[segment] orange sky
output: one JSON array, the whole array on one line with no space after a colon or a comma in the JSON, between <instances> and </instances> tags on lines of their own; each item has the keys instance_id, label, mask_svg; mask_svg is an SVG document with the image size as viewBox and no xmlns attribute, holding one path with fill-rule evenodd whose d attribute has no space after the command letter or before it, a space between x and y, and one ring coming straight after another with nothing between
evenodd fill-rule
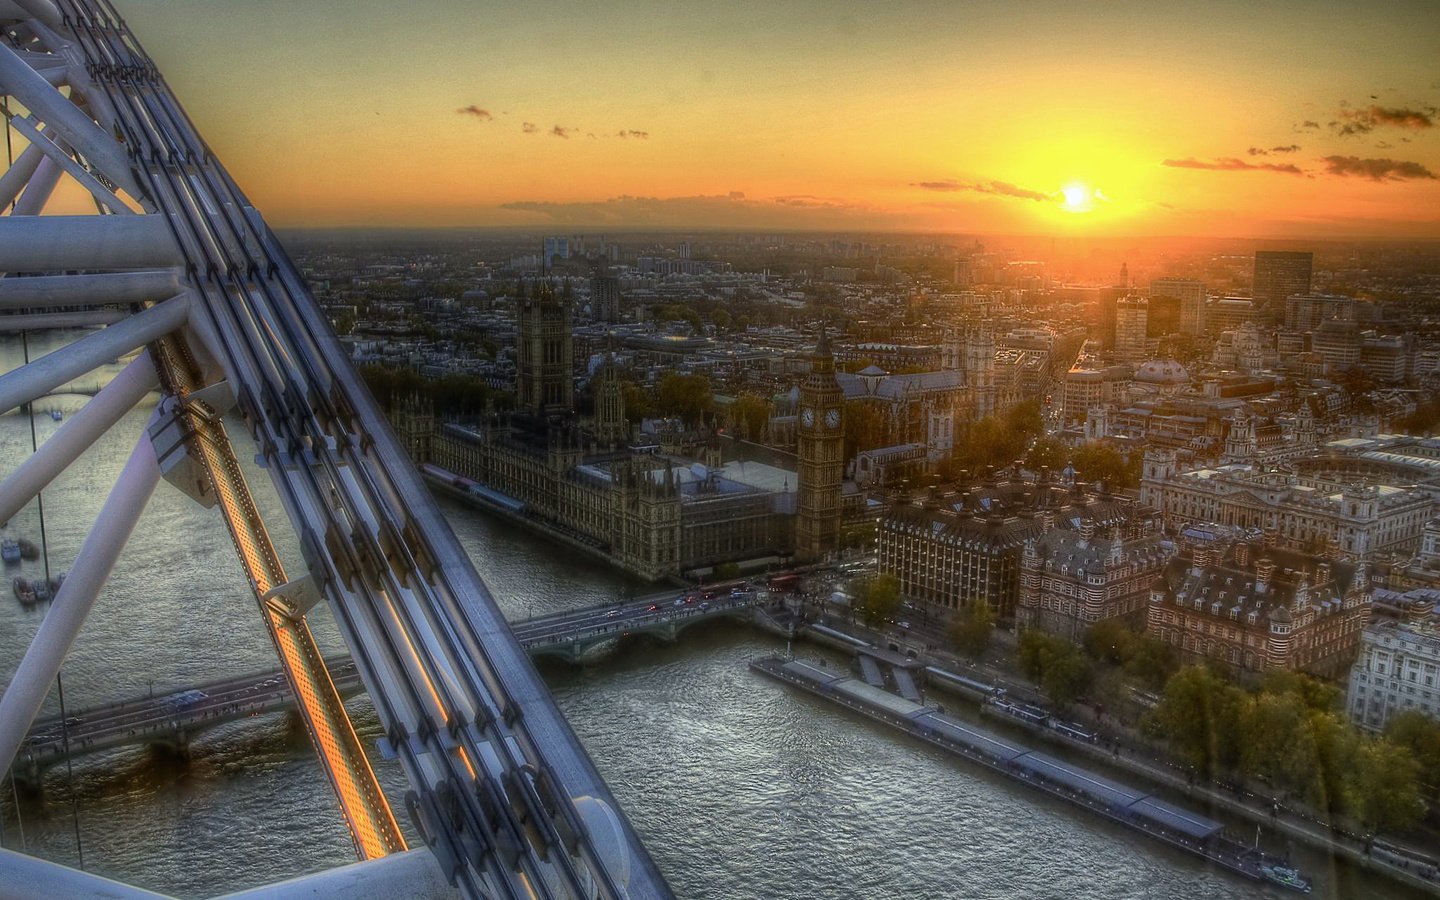
<instances>
[{"instance_id":1,"label":"orange sky","mask_svg":"<svg viewBox=\"0 0 1440 900\"><path fill-rule=\"evenodd\" d=\"M1440 3L1387 3L1383 14L1354 2L1174 4L1140 3L750 3L668 2L503 4L444 2L322 4L121 0L117 3L221 159L275 225L514 225L935 230L985 233L1440 237L1440 54Z\"/></svg>"}]
</instances>

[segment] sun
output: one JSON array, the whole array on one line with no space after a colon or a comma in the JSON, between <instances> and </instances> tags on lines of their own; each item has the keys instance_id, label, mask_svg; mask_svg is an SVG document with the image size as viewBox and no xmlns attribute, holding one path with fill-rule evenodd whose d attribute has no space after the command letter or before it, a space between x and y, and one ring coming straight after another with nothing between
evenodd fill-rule
<instances>
[{"instance_id":1,"label":"sun","mask_svg":"<svg viewBox=\"0 0 1440 900\"><path fill-rule=\"evenodd\" d=\"M1094 200L1097 193L1083 183L1073 182L1062 187L1061 192L1064 199L1061 208L1068 212L1075 213L1090 212L1094 207Z\"/></svg>"}]
</instances>

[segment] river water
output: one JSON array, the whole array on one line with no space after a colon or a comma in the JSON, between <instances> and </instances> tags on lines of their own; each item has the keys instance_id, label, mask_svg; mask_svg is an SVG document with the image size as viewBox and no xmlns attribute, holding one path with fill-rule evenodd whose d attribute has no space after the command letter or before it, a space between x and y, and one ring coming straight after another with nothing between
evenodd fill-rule
<instances>
[{"instance_id":1,"label":"river water","mask_svg":"<svg viewBox=\"0 0 1440 900\"><path fill-rule=\"evenodd\" d=\"M678 895L687 898L1251 898L1280 896L1275 890L1208 869L1203 863L751 673L746 661L784 646L741 627L724 624L688 633L675 645L639 644L593 667L544 669L555 696ZM188 763L140 748L87 758L49 772L43 799L0 797L8 846L144 886L182 896L203 896L351 862L351 847L305 734L285 715L216 728L196 740ZM61 672L69 709L272 667L275 659L219 517L162 482ZM514 618L603 602L639 588L601 565L445 499L451 525L507 614ZM44 522L52 573L67 567L151 410L135 410L44 494ZM1303 850L1297 860L1317 878L1317 896L1399 898L1412 894ZM44 611L22 609L7 590L0 594L0 678L8 681ZM0 473L8 472L31 451L30 418L0 415ZM45 409L78 410L85 396L61 396L36 403L39 441L57 428ZM6 534L39 539L40 517L34 504L8 524ZM318 610L311 622L326 652L342 649L327 614ZM363 696L351 703L363 737L375 738L379 728ZM248 467L261 509L277 508L265 473ZM394 765L376 760L390 796L400 797L405 779ZM0 372L22 361L20 341L0 338ZM77 334L32 337L30 353L37 356ZM293 536L277 528L273 535L287 560L296 559ZM18 571L32 578L41 564L26 561ZM58 711L58 692L52 692L45 713Z\"/></svg>"}]
</instances>

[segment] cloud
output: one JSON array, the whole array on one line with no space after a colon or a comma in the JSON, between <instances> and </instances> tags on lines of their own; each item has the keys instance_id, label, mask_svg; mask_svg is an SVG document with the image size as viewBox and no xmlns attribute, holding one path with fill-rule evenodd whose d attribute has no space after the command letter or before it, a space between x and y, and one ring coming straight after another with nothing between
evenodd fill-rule
<instances>
[{"instance_id":1,"label":"cloud","mask_svg":"<svg viewBox=\"0 0 1440 900\"><path fill-rule=\"evenodd\" d=\"M623 139L628 139L632 138L640 140L648 140L650 136L648 131L629 129L623 129L616 133L616 137Z\"/></svg>"},{"instance_id":2,"label":"cloud","mask_svg":"<svg viewBox=\"0 0 1440 900\"><path fill-rule=\"evenodd\" d=\"M1418 179L1436 179L1437 175L1418 162L1396 160L1385 158L1364 158L1335 155L1324 157L1328 173L1341 176L1361 176L1376 181L1394 181Z\"/></svg>"},{"instance_id":3,"label":"cloud","mask_svg":"<svg viewBox=\"0 0 1440 900\"><path fill-rule=\"evenodd\" d=\"M530 122L524 122L522 125L522 133L532 134L537 133L539 130L538 126Z\"/></svg>"},{"instance_id":4,"label":"cloud","mask_svg":"<svg viewBox=\"0 0 1440 900\"><path fill-rule=\"evenodd\" d=\"M569 139L574 129L555 125L549 132L550 135L564 139Z\"/></svg>"},{"instance_id":5,"label":"cloud","mask_svg":"<svg viewBox=\"0 0 1440 900\"><path fill-rule=\"evenodd\" d=\"M1251 163L1235 158L1220 158L1213 160L1198 160L1194 158L1184 159L1164 159L1161 164L1168 167L1218 171L1267 171L1288 174L1301 175L1306 174L1294 164Z\"/></svg>"},{"instance_id":6,"label":"cloud","mask_svg":"<svg viewBox=\"0 0 1440 900\"><path fill-rule=\"evenodd\" d=\"M1434 123L1433 116L1435 112L1403 108L1391 108L1376 106L1371 106L1368 111L1375 123L1405 128L1420 129L1433 127Z\"/></svg>"},{"instance_id":7,"label":"cloud","mask_svg":"<svg viewBox=\"0 0 1440 900\"><path fill-rule=\"evenodd\" d=\"M1300 145L1294 144L1289 145L1277 146L1270 148L1270 153L1290 153L1297 152L1301 149Z\"/></svg>"},{"instance_id":8,"label":"cloud","mask_svg":"<svg viewBox=\"0 0 1440 900\"><path fill-rule=\"evenodd\" d=\"M1416 130L1434 127L1436 111L1430 108L1418 109L1374 105L1364 108L1351 108L1342 102L1340 120L1327 123L1336 135L1344 137L1368 134L1377 127L1385 126Z\"/></svg>"},{"instance_id":9,"label":"cloud","mask_svg":"<svg viewBox=\"0 0 1440 900\"><path fill-rule=\"evenodd\" d=\"M1318 129L1322 126L1317 122L1312 120L1305 120L1301 123L1300 128L1305 129Z\"/></svg>"},{"instance_id":10,"label":"cloud","mask_svg":"<svg viewBox=\"0 0 1440 900\"><path fill-rule=\"evenodd\" d=\"M487 110L473 104L456 110L456 114L471 116L481 121L490 121L495 117Z\"/></svg>"},{"instance_id":11,"label":"cloud","mask_svg":"<svg viewBox=\"0 0 1440 900\"><path fill-rule=\"evenodd\" d=\"M945 192L969 191L1006 196L1042 202L1054 200L1056 195L1026 189L1007 182L997 181L966 183L953 180L946 181L929 181L912 183L911 186L930 191Z\"/></svg>"},{"instance_id":12,"label":"cloud","mask_svg":"<svg viewBox=\"0 0 1440 900\"><path fill-rule=\"evenodd\" d=\"M1253 147L1253 146L1247 149L1247 154L1251 156L1268 155L1269 151L1261 148Z\"/></svg>"}]
</instances>

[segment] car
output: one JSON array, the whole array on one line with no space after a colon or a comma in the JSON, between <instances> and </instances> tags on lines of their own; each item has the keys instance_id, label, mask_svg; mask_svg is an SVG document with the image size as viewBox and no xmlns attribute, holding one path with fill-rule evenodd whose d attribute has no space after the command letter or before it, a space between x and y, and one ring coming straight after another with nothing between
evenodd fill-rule
<instances>
[{"instance_id":1,"label":"car","mask_svg":"<svg viewBox=\"0 0 1440 900\"><path fill-rule=\"evenodd\" d=\"M617 609L611 609L605 613L605 618L612 618L618 616L621 612Z\"/></svg>"},{"instance_id":2,"label":"car","mask_svg":"<svg viewBox=\"0 0 1440 900\"><path fill-rule=\"evenodd\" d=\"M911 627L909 622L905 620L901 620L898 624L900 628L904 629L908 629Z\"/></svg>"},{"instance_id":3,"label":"car","mask_svg":"<svg viewBox=\"0 0 1440 900\"><path fill-rule=\"evenodd\" d=\"M659 608L657 604L651 604L647 609L647 611L652 612L658 612Z\"/></svg>"},{"instance_id":4,"label":"car","mask_svg":"<svg viewBox=\"0 0 1440 900\"><path fill-rule=\"evenodd\" d=\"M683 596L676 598L674 605L677 607L680 607L686 605L686 598Z\"/></svg>"},{"instance_id":5,"label":"car","mask_svg":"<svg viewBox=\"0 0 1440 900\"><path fill-rule=\"evenodd\" d=\"M700 610L708 610L710 607L710 603L707 601L700 603Z\"/></svg>"}]
</instances>

